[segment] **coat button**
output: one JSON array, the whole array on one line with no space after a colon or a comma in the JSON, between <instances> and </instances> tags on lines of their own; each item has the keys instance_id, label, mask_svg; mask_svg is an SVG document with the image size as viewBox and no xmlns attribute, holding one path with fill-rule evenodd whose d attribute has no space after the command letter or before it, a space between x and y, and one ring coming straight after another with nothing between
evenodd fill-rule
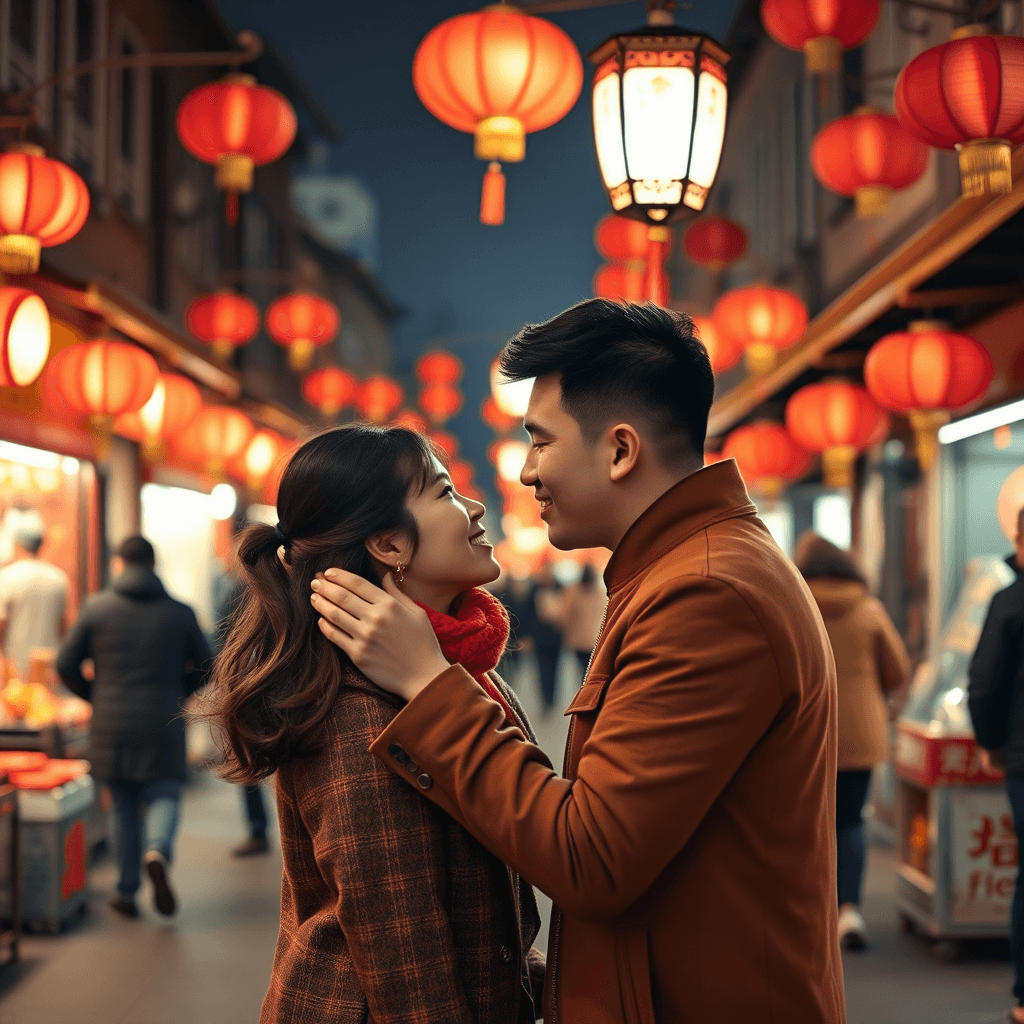
<instances>
[{"instance_id":1,"label":"coat button","mask_svg":"<svg viewBox=\"0 0 1024 1024\"><path fill-rule=\"evenodd\" d=\"M422 773L417 780L419 786L425 790L429 789L432 785L432 777L426 773Z\"/></svg>"},{"instance_id":2,"label":"coat button","mask_svg":"<svg viewBox=\"0 0 1024 1024\"><path fill-rule=\"evenodd\" d=\"M413 760L409 760L406 767L409 772L414 774L419 771L419 767Z\"/></svg>"},{"instance_id":3,"label":"coat button","mask_svg":"<svg viewBox=\"0 0 1024 1024\"><path fill-rule=\"evenodd\" d=\"M499 951L502 961L509 962L513 959L513 955L510 949L506 946L502 946Z\"/></svg>"},{"instance_id":4,"label":"coat button","mask_svg":"<svg viewBox=\"0 0 1024 1024\"><path fill-rule=\"evenodd\" d=\"M405 765L408 760L408 756L402 748L397 744L391 744L388 749L389 754L401 765Z\"/></svg>"}]
</instances>

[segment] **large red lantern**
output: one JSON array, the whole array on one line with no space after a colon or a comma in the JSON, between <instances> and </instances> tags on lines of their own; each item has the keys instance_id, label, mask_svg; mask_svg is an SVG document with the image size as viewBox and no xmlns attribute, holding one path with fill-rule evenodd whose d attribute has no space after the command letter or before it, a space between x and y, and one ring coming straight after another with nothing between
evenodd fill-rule
<instances>
[{"instance_id":1,"label":"large red lantern","mask_svg":"<svg viewBox=\"0 0 1024 1024\"><path fill-rule=\"evenodd\" d=\"M931 468L937 451L937 432L950 418L949 412L969 406L985 394L993 380L993 363L987 347L968 335L948 330L945 324L935 321L918 321L910 324L908 330L886 335L871 348L864 363L864 378L868 391L882 407L909 417L916 434L918 459L923 469Z\"/></svg>"},{"instance_id":2,"label":"large red lantern","mask_svg":"<svg viewBox=\"0 0 1024 1024\"><path fill-rule=\"evenodd\" d=\"M894 192L908 187L920 178L927 166L928 149L904 129L896 117L869 106L862 106L851 115L837 119L824 127L814 139L810 156L815 175L822 184L837 194L855 199L857 217L864 218L878 216L887 212Z\"/></svg>"},{"instance_id":3,"label":"large red lantern","mask_svg":"<svg viewBox=\"0 0 1024 1024\"><path fill-rule=\"evenodd\" d=\"M791 49L804 51L807 73L812 74L831 74L840 71L842 50L860 45L873 31L880 15L880 0L773 0L761 0L761 19L766 31L776 42Z\"/></svg>"},{"instance_id":4,"label":"large red lantern","mask_svg":"<svg viewBox=\"0 0 1024 1024\"><path fill-rule=\"evenodd\" d=\"M353 375L337 367L326 367L307 374L303 382L303 396L307 402L317 408L324 417L331 419L337 416L341 410L354 402L359 392L359 383Z\"/></svg>"},{"instance_id":5,"label":"large red lantern","mask_svg":"<svg viewBox=\"0 0 1024 1024\"><path fill-rule=\"evenodd\" d=\"M632 291L635 280L640 280L642 296L628 301L641 301L645 299L665 307L669 300L668 278L664 270L664 264L672 243L672 230L663 226L650 226L636 220L611 214L600 220L595 231L595 246L603 257L623 266L626 272L623 279Z\"/></svg>"},{"instance_id":6,"label":"large red lantern","mask_svg":"<svg viewBox=\"0 0 1024 1024\"><path fill-rule=\"evenodd\" d=\"M114 425L116 432L144 443L147 457L154 459L161 454L164 442L188 426L198 415L202 407L202 398L198 387L190 380L182 375L171 373L161 373L150 398L143 407L136 412L121 413Z\"/></svg>"},{"instance_id":7,"label":"large red lantern","mask_svg":"<svg viewBox=\"0 0 1024 1024\"><path fill-rule=\"evenodd\" d=\"M387 421L404 400L404 392L399 384L385 375L375 375L367 379L363 384L355 400L356 407L363 417L372 422L381 423Z\"/></svg>"},{"instance_id":8,"label":"large red lantern","mask_svg":"<svg viewBox=\"0 0 1024 1024\"><path fill-rule=\"evenodd\" d=\"M140 410L151 398L159 378L159 369L153 357L146 351L132 344L104 339L78 343L60 351L51 361L47 371L53 387L66 406L80 414L88 415L94 424L108 431L119 414Z\"/></svg>"},{"instance_id":9,"label":"large red lantern","mask_svg":"<svg viewBox=\"0 0 1024 1024\"><path fill-rule=\"evenodd\" d=\"M259 331L260 321L259 309L251 300L242 295L227 290L223 290L198 298L186 310L186 325L191 334L204 343L212 346L215 355L222 360L230 359L235 348L251 341Z\"/></svg>"},{"instance_id":10,"label":"large red lantern","mask_svg":"<svg viewBox=\"0 0 1024 1024\"><path fill-rule=\"evenodd\" d=\"M237 216L237 195L252 190L254 167L275 161L287 151L295 138L297 123L295 112L286 98L275 90L258 85L252 75L232 74L220 81L202 86L189 93L180 104L177 114L177 131L183 146L200 161L215 165L215 185L228 193L228 223L235 223Z\"/></svg>"},{"instance_id":11,"label":"large red lantern","mask_svg":"<svg viewBox=\"0 0 1024 1024\"><path fill-rule=\"evenodd\" d=\"M583 83L582 61L574 43L564 31L549 22L503 4L449 19L436 26L422 41L413 60L413 83L420 100L435 117L459 131L475 134L475 157L489 162L480 211L481 223L494 225L503 223L505 182L499 162L518 162L525 158L525 133L539 131L561 120L575 104Z\"/></svg>"},{"instance_id":12,"label":"large red lantern","mask_svg":"<svg viewBox=\"0 0 1024 1024\"><path fill-rule=\"evenodd\" d=\"M749 369L753 375L766 375L775 365L778 352L796 343L803 335L808 319L807 309L799 297L787 290L761 285L755 285L729 291L718 300L713 311L715 326L724 344L737 345L746 351Z\"/></svg>"},{"instance_id":13,"label":"large red lantern","mask_svg":"<svg viewBox=\"0 0 1024 1024\"><path fill-rule=\"evenodd\" d=\"M89 192L82 178L65 163L45 157L42 147L27 143L16 143L0 156L0 271L10 274L30 274L39 271L41 248L59 245L76 235L86 222L90 207Z\"/></svg>"},{"instance_id":14,"label":"large red lantern","mask_svg":"<svg viewBox=\"0 0 1024 1024\"><path fill-rule=\"evenodd\" d=\"M283 437L274 431L265 428L256 431L241 452L229 461L226 467L231 474L245 483L250 490L257 493L261 491L278 463L286 452L288 447Z\"/></svg>"},{"instance_id":15,"label":"large red lantern","mask_svg":"<svg viewBox=\"0 0 1024 1024\"><path fill-rule=\"evenodd\" d=\"M1024 38L989 35L987 25L970 25L954 31L950 41L922 52L905 66L897 79L894 95L895 112L905 130L925 144L937 148L958 150L963 195L1010 192L1012 185L1010 148L1024 142Z\"/></svg>"},{"instance_id":16,"label":"large red lantern","mask_svg":"<svg viewBox=\"0 0 1024 1024\"><path fill-rule=\"evenodd\" d=\"M44 368L49 353L51 336L49 315L43 300L33 292L22 288L2 287L0 291L0 378L0 386L27 386L36 380Z\"/></svg>"},{"instance_id":17,"label":"large red lantern","mask_svg":"<svg viewBox=\"0 0 1024 1024\"><path fill-rule=\"evenodd\" d=\"M247 416L237 408L222 406L208 406L203 408L190 425L172 439L172 446L178 454L190 461L198 463L212 475L221 475L225 466L244 451L255 433L255 427Z\"/></svg>"},{"instance_id":18,"label":"large red lantern","mask_svg":"<svg viewBox=\"0 0 1024 1024\"><path fill-rule=\"evenodd\" d=\"M291 293L275 300L266 311L266 331L275 342L289 350L288 363L293 370L300 371L309 366L315 347L327 344L337 335L340 325L340 315L333 303L312 293Z\"/></svg>"},{"instance_id":19,"label":"large red lantern","mask_svg":"<svg viewBox=\"0 0 1024 1024\"><path fill-rule=\"evenodd\" d=\"M795 441L808 450L821 453L825 485L831 487L851 486L852 481L852 466L859 453L884 439L889 429L889 417L865 389L840 378L802 387L789 399L785 412L786 426Z\"/></svg>"},{"instance_id":20,"label":"large red lantern","mask_svg":"<svg viewBox=\"0 0 1024 1024\"><path fill-rule=\"evenodd\" d=\"M743 349L732 337L719 332L712 317L696 315L692 317L695 334L707 350L713 372L717 374L727 371L738 363L743 353Z\"/></svg>"},{"instance_id":21,"label":"large red lantern","mask_svg":"<svg viewBox=\"0 0 1024 1024\"><path fill-rule=\"evenodd\" d=\"M447 384L429 384L421 390L419 400L420 406L433 424L442 425L461 410L463 403L463 399L459 390Z\"/></svg>"},{"instance_id":22,"label":"large red lantern","mask_svg":"<svg viewBox=\"0 0 1024 1024\"><path fill-rule=\"evenodd\" d=\"M454 384L461 379L463 371L462 361L449 352L441 351L435 351L426 354L419 359L416 365L416 374L420 381L428 385L437 385Z\"/></svg>"},{"instance_id":23,"label":"large red lantern","mask_svg":"<svg viewBox=\"0 0 1024 1024\"><path fill-rule=\"evenodd\" d=\"M742 258L746 251L748 242L747 232L742 226L728 218L717 216L706 216L695 221L686 231L683 237L683 248L686 255L692 262L706 267L714 274L719 274L728 266Z\"/></svg>"},{"instance_id":24,"label":"large red lantern","mask_svg":"<svg viewBox=\"0 0 1024 1024\"><path fill-rule=\"evenodd\" d=\"M762 421L735 429L727 438L718 459L734 458L741 474L749 487L760 492L770 499L776 499L787 484L799 479L810 469L813 458L809 452L797 444L783 425L769 421Z\"/></svg>"}]
</instances>

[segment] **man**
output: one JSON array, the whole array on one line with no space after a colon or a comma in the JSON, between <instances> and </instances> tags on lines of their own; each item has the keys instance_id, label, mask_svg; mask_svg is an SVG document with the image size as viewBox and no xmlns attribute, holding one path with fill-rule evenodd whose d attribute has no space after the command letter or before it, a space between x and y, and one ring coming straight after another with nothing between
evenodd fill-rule
<instances>
[{"instance_id":1,"label":"man","mask_svg":"<svg viewBox=\"0 0 1024 1024\"><path fill-rule=\"evenodd\" d=\"M66 572L39 557L46 536L42 525L31 521L24 521L15 528L13 538L15 560L0 570L0 635L4 657L12 662L21 679L26 681L32 650L39 648L56 651L65 628L65 617L70 584Z\"/></svg>"},{"instance_id":2,"label":"man","mask_svg":"<svg viewBox=\"0 0 1024 1024\"><path fill-rule=\"evenodd\" d=\"M109 906L128 918L140 915L134 898L140 886L142 861L152 882L156 909L167 917L176 911L176 899L167 878L177 826L181 783L186 780L185 731L181 702L207 682L212 654L191 608L169 597L154 571L155 557L151 543L139 535L123 540L112 562L113 586L90 598L61 646L56 669L71 690L93 704L90 759L93 777L109 786L114 800L115 855L119 870L117 893ZM90 658L96 671L91 682L82 674L81 665Z\"/></svg>"},{"instance_id":3,"label":"man","mask_svg":"<svg viewBox=\"0 0 1024 1024\"><path fill-rule=\"evenodd\" d=\"M978 644L969 667L968 702L976 739L983 752L983 764L990 770L1004 769L1006 786L1019 848L1024 849L1024 702L1020 698L1024 690L1024 666L1022 660L1024 633L1024 512L1024 507L1018 512L1014 554L1005 559L1017 577L1014 583L993 595ZM1013 993L1018 1005L1010 1010L1010 1019L1018 1024L1024 1024L1024 881L1018 873L1011 915L1011 952L1015 976Z\"/></svg>"},{"instance_id":4,"label":"man","mask_svg":"<svg viewBox=\"0 0 1024 1024\"><path fill-rule=\"evenodd\" d=\"M810 591L757 517L732 459L703 469L702 453L714 385L708 357L685 316L655 307L590 300L514 337L502 355L502 370L512 379L536 378L525 423L533 442L520 479L535 490L553 545L562 549L609 546L607 614L587 678L565 713L571 716L563 778L554 773L544 753L502 723L499 710L460 666L447 666L419 609L401 595L389 573L384 592L337 568L311 582L322 629L374 682L410 701L370 748L382 763L458 820L554 902L543 1015L550 1024L842 1024L844 1013L835 874L836 677L827 634Z\"/></svg>"}]
</instances>

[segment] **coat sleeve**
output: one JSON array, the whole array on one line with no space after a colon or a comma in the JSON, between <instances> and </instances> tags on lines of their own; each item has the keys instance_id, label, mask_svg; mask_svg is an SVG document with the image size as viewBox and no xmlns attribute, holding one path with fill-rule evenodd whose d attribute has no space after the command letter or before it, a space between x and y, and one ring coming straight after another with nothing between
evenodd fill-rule
<instances>
[{"instance_id":1,"label":"coat sleeve","mask_svg":"<svg viewBox=\"0 0 1024 1024\"><path fill-rule=\"evenodd\" d=\"M91 701L91 683L82 675L81 668L82 662L92 657L92 640L88 606L87 604L62 641L56 660L56 669L63 682L74 694L87 701Z\"/></svg>"},{"instance_id":2,"label":"coat sleeve","mask_svg":"<svg viewBox=\"0 0 1024 1024\"><path fill-rule=\"evenodd\" d=\"M1022 630L1018 617L1014 615L1007 589L994 595L989 608L979 641L969 666L968 705L977 742L986 749L995 750L1004 746L1007 741L1014 685L1021 662Z\"/></svg>"},{"instance_id":3,"label":"coat sleeve","mask_svg":"<svg viewBox=\"0 0 1024 1024\"><path fill-rule=\"evenodd\" d=\"M880 681L883 691L888 694L899 690L907 684L910 678L911 662L904 643L881 602L871 598L877 626L876 643L876 654Z\"/></svg>"},{"instance_id":4,"label":"coat sleeve","mask_svg":"<svg viewBox=\"0 0 1024 1024\"><path fill-rule=\"evenodd\" d=\"M444 901L446 889L446 854L443 814L379 764L369 753L369 744L390 716L369 708L367 726L351 728L295 775L295 795L320 873L334 895L336 919L347 940L349 954L375 1024L474 1024L457 968L457 957Z\"/></svg>"},{"instance_id":5,"label":"coat sleeve","mask_svg":"<svg viewBox=\"0 0 1024 1024\"><path fill-rule=\"evenodd\" d=\"M375 755L401 776L388 746L398 743L434 778L425 795L443 807L493 852L570 914L592 922L613 920L640 897L687 842L732 777L782 709L781 685L772 649L756 615L730 586L714 579L694 576L676 580L650 601L630 626L592 731L581 752L576 778L572 782L556 775L544 753L513 729L503 728L501 711L458 664L427 685L395 718L373 745ZM604 685L600 678L586 685Z\"/></svg>"},{"instance_id":6,"label":"coat sleeve","mask_svg":"<svg viewBox=\"0 0 1024 1024\"><path fill-rule=\"evenodd\" d=\"M185 649L186 668L183 680L183 697L188 697L203 687L209 679L212 670L213 654L206 637L199 626L197 619L191 608L184 606L187 615Z\"/></svg>"}]
</instances>

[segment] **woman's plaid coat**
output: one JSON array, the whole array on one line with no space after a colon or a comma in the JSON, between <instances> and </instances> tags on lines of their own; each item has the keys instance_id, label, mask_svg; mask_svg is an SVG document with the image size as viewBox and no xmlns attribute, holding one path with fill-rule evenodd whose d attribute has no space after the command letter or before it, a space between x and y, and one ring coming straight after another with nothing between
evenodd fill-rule
<instances>
[{"instance_id":1,"label":"woman's plaid coat","mask_svg":"<svg viewBox=\"0 0 1024 1024\"><path fill-rule=\"evenodd\" d=\"M352 669L326 726L322 751L279 769L276 784L283 863L280 928L270 985L262 1007L260 1024L529 1024L540 1016L545 957L532 945L541 924L533 890L447 814L396 777L369 753L369 747L406 702L381 691ZM537 740L513 691L493 675L532 743Z\"/></svg>"}]
</instances>

